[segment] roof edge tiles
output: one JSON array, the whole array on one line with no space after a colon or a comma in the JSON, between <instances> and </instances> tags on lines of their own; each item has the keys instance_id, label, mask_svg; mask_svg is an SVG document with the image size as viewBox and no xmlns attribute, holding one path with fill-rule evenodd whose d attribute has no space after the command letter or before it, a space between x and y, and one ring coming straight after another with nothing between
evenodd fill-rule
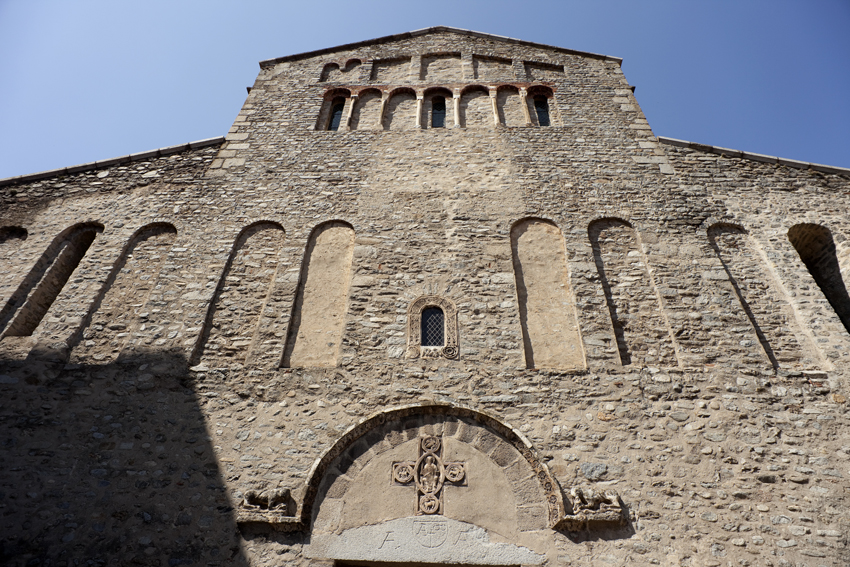
<instances>
[{"instance_id":1,"label":"roof edge tiles","mask_svg":"<svg viewBox=\"0 0 850 567\"><path fill-rule=\"evenodd\" d=\"M226 139L220 136L162 148L136 153L114 158L34 173L0 179L0 187L21 183L41 180L64 175L68 175L134 162L170 155L189 150L194 150L222 144Z\"/></svg>"},{"instance_id":2,"label":"roof edge tiles","mask_svg":"<svg viewBox=\"0 0 850 567\"><path fill-rule=\"evenodd\" d=\"M597 59L613 61L620 65L624 59L606 55L570 49L513 38L447 26L436 26L397 34L301 53L260 61L260 67L265 68L279 63L293 61L343 50L349 50L381 43L403 40L434 33L447 32L487 39L491 39L531 47L552 50L562 53L587 57Z\"/></svg>"},{"instance_id":3,"label":"roof edge tiles","mask_svg":"<svg viewBox=\"0 0 850 567\"><path fill-rule=\"evenodd\" d=\"M845 168L801 161L732 149L658 136L658 141L664 144L691 149L704 152L745 159L766 163L772 163L800 169L810 169L824 173L839 174L850 174L850 168Z\"/></svg>"}]
</instances>

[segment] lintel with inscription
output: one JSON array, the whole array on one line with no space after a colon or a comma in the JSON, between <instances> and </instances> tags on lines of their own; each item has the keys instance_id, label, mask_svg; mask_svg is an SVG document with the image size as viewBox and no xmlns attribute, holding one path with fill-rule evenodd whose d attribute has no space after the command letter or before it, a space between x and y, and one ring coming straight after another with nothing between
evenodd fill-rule
<instances>
[{"instance_id":1,"label":"lintel with inscription","mask_svg":"<svg viewBox=\"0 0 850 567\"><path fill-rule=\"evenodd\" d=\"M508 543L492 543L484 528L438 515L421 515L392 520L379 524L349 529L339 534L315 535L312 542L305 552L309 558L340 561L403 562L501 566L514 565L540 565L546 560L545 556L535 553L527 548Z\"/></svg>"}]
</instances>

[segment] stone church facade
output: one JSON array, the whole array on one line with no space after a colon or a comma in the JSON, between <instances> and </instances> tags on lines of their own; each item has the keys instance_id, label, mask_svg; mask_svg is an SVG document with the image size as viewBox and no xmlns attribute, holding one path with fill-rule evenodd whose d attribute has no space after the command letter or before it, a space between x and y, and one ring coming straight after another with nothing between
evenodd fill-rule
<instances>
[{"instance_id":1,"label":"stone church facade","mask_svg":"<svg viewBox=\"0 0 850 567\"><path fill-rule=\"evenodd\" d=\"M850 170L655 137L616 58L440 27L266 61L226 137L0 181L0 430L5 466L0 469L0 557L8 565L609 565L838 567L850 564L850 439L846 397L850 363L850 301L845 284L850 264Z\"/></svg>"}]
</instances>

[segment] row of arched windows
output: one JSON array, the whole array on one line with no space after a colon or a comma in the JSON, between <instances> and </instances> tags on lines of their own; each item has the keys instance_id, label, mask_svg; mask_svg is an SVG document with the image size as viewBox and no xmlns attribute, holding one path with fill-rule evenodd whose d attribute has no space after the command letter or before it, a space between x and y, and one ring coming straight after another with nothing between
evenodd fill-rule
<instances>
[{"instance_id":1,"label":"row of arched windows","mask_svg":"<svg viewBox=\"0 0 850 567\"><path fill-rule=\"evenodd\" d=\"M561 230L551 221L529 217L514 224L510 236L519 312L527 368L583 369L585 364L574 291L570 286ZM247 226L238 236L220 278L190 362L215 366L237 359L247 364L258 356L256 346L274 339L264 336L263 313L275 311L270 305L283 302L276 281L285 232L278 223L266 221ZM605 218L589 224L588 234L608 314L606 323L598 310L588 315L599 330L610 330L621 364L675 366L677 358L669 328L662 318L662 305L635 229L623 219ZM351 225L340 220L318 224L308 239L298 283L292 301L290 322L278 364L287 367L335 366L339 358L345 326L355 235ZM153 223L138 230L124 247L70 343L70 359L77 363L109 363L120 355L140 323L140 314L159 286L159 274L178 233L169 223ZM785 300L772 289L772 277L746 231L739 226L719 222L708 229L708 241L724 270L733 294L750 324L766 359L777 369L801 358L801 347L787 330L795 324L782 306ZM86 222L60 232L25 276L0 312L0 338L33 335L104 226ZM850 298L841 274L835 243L828 228L814 224L796 224L789 229L787 237L844 326L850 331ZM408 353L412 356L458 356L456 307L448 299L428 296L411 303ZM22 227L0 227L0 254L8 261L28 234Z\"/></svg>"},{"instance_id":2,"label":"row of arched windows","mask_svg":"<svg viewBox=\"0 0 850 567\"><path fill-rule=\"evenodd\" d=\"M487 87L480 85L471 85L462 89L451 90L443 87L431 87L420 92L407 87L384 91L372 87L355 92L343 88L329 90L326 94L317 119L316 129L329 131L434 129L450 127L467 128L550 126L559 124L552 88L540 84L529 88L506 85Z\"/></svg>"}]
</instances>

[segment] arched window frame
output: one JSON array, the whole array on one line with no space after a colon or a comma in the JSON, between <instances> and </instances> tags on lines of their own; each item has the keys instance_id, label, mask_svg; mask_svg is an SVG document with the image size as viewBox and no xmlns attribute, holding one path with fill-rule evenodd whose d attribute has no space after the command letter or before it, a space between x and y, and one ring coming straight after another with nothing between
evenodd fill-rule
<instances>
[{"instance_id":1,"label":"arched window frame","mask_svg":"<svg viewBox=\"0 0 850 567\"><path fill-rule=\"evenodd\" d=\"M554 92L550 87L543 85L536 85L529 88L527 92L527 104L533 126L538 127L554 127L560 125L558 110L555 103ZM540 124L538 110L536 102L540 97L545 98L549 123L549 126L543 126Z\"/></svg>"},{"instance_id":2,"label":"arched window frame","mask_svg":"<svg viewBox=\"0 0 850 567\"><path fill-rule=\"evenodd\" d=\"M551 126L551 116L548 102L548 98L541 94L536 94L532 99L535 110L538 126L543 127L547 127Z\"/></svg>"},{"instance_id":3,"label":"arched window frame","mask_svg":"<svg viewBox=\"0 0 850 567\"><path fill-rule=\"evenodd\" d=\"M447 114L446 105L446 97L440 94L438 94L431 97L431 121L430 128L446 128L446 118ZM436 104L438 102L442 102L442 110L440 114L440 120L437 119L438 115Z\"/></svg>"},{"instance_id":4,"label":"arched window frame","mask_svg":"<svg viewBox=\"0 0 850 567\"><path fill-rule=\"evenodd\" d=\"M454 114L454 108L453 95L452 91L444 87L439 86L437 87L430 87L425 90L423 94L423 103L421 119L424 128L429 129L446 129L451 128L455 119ZM443 97L445 102L446 109L444 126L441 128L433 126L433 100L437 97Z\"/></svg>"},{"instance_id":5,"label":"arched window frame","mask_svg":"<svg viewBox=\"0 0 850 567\"><path fill-rule=\"evenodd\" d=\"M346 99L340 95L331 99L328 121L326 129L330 131L338 131L345 114L345 109ZM336 124L334 124L337 113L338 111L338 117L336 120Z\"/></svg>"},{"instance_id":6,"label":"arched window frame","mask_svg":"<svg viewBox=\"0 0 850 567\"><path fill-rule=\"evenodd\" d=\"M341 102L343 103L343 108L338 131L343 131L347 129L347 121L350 114L349 107L352 95L350 90L342 88L332 88L325 92L315 126L315 131L330 131L334 105Z\"/></svg>"},{"instance_id":7,"label":"arched window frame","mask_svg":"<svg viewBox=\"0 0 850 567\"><path fill-rule=\"evenodd\" d=\"M432 295L419 297L411 303L408 312L408 341L407 358L437 358L456 359L459 353L458 344L457 309L453 302L443 297ZM444 322L444 344L440 346L423 346L421 333L422 315L423 311L430 307L435 307L443 310Z\"/></svg>"}]
</instances>

